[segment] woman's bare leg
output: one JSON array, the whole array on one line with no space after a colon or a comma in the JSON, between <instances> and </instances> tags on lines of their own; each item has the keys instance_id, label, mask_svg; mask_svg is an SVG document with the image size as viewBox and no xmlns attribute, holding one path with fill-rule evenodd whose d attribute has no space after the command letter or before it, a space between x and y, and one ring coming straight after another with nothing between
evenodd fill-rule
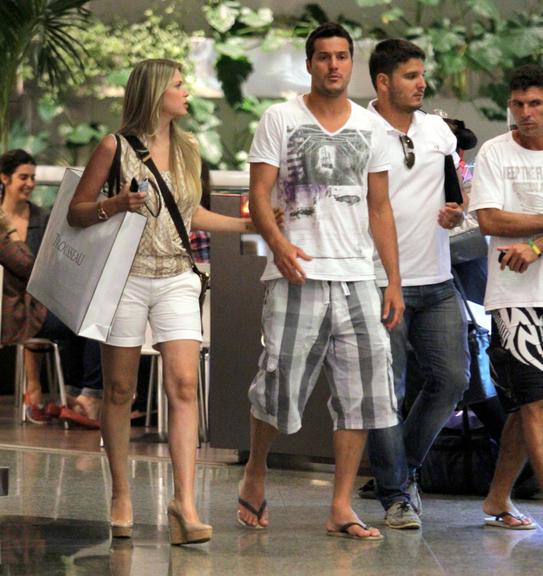
<instances>
[{"instance_id":1,"label":"woman's bare leg","mask_svg":"<svg viewBox=\"0 0 543 576\"><path fill-rule=\"evenodd\" d=\"M40 377L41 373L42 358L42 354L38 352L37 353L25 347L24 352L25 357L26 383L26 394L28 403L34 405L42 405L42 390Z\"/></svg>"},{"instance_id":2,"label":"woman's bare leg","mask_svg":"<svg viewBox=\"0 0 543 576\"><path fill-rule=\"evenodd\" d=\"M194 488L196 461L196 454L198 435L198 416L197 389L200 343L193 340L178 340L159 344L163 362L164 387L168 398L168 438L172 463L174 486L174 498L178 502L183 516L187 522L198 522L199 518L196 509Z\"/></svg>"},{"instance_id":3,"label":"woman's bare leg","mask_svg":"<svg viewBox=\"0 0 543 576\"><path fill-rule=\"evenodd\" d=\"M101 348L104 389L101 420L101 430L111 472L112 486L111 522L116 523L129 523L132 519L132 509L130 487L128 477L128 453L130 429L130 414L132 398L136 385L141 347L122 348L103 344Z\"/></svg>"}]
</instances>

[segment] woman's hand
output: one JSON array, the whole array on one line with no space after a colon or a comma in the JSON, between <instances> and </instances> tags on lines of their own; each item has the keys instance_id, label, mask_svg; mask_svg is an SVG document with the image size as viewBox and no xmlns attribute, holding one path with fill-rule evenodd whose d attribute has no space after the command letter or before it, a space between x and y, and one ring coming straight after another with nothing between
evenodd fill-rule
<instances>
[{"instance_id":1,"label":"woman's hand","mask_svg":"<svg viewBox=\"0 0 543 576\"><path fill-rule=\"evenodd\" d=\"M9 231L14 229L14 225L12 224L11 220L1 207L0 208L0 233L6 233Z\"/></svg>"},{"instance_id":2,"label":"woman's hand","mask_svg":"<svg viewBox=\"0 0 543 576\"><path fill-rule=\"evenodd\" d=\"M147 196L147 192L131 192L129 184L127 183L123 185L119 194L103 202L103 206L106 212L109 216L108 208L108 204L112 204L115 208L115 212L120 212L124 211L135 212L144 205Z\"/></svg>"},{"instance_id":3,"label":"woman's hand","mask_svg":"<svg viewBox=\"0 0 543 576\"><path fill-rule=\"evenodd\" d=\"M273 210L276 223L278 227L282 229L284 225L284 210L278 208L274 208ZM245 228L247 232L258 232L254 223L251 219L243 219L245 224Z\"/></svg>"}]
</instances>

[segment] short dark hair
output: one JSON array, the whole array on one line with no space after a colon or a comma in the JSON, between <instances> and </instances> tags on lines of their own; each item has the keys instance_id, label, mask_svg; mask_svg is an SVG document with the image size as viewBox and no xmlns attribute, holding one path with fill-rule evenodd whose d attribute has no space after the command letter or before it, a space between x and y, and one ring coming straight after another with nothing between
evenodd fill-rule
<instances>
[{"instance_id":1,"label":"short dark hair","mask_svg":"<svg viewBox=\"0 0 543 576\"><path fill-rule=\"evenodd\" d=\"M346 39L348 41L351 58L353 58L354 49L352 38L346 29L338 23L331 22L327 22L322 24L312 31L306 40L305 49L307 60L311 61L313 55L315 51L314 44L320 38L327 38L338 37Z\"/></svg>"},{"instance_id":2,"label":"short dark hair","mask_svg":"<svg viewBox=\"0 0 543 576\"><path fill-rule=\"evenodd\" d=\"M15 149L10 151L9 151L0 156L0 173L10 176L15 172L20 165L27 164L36 165L35 159L28 153L24 150L20 149Z\"/></svg>"},{"instance_id":3,"label":"short dark hair","mask_svg":"<svg viewBox=\"0 0 543 576\"><path fill-rule=\"evenodd\" d=\"M520 90L524 91L531 87L536 87L543 88L543 67L536 64L527 64L514 69L510 78L509 85L509 91L510 93L516 90Z\"/></svg>"},{"instance_id":4,"label":"short dark hair","mask_svg":"<svg viewBox=\"0 0 543 576\"><path fill-rule=\"evenodd\" d=\"M377 44L371 54L369 62L369 68L372 84L376 89L376 79L379 73L383 73L390 76L398 66L414 58L424 61L426 57L425 52L419 47L413 43L407 40L398 38L388 39L382 41Z\"/></svg>"}]
</instances>

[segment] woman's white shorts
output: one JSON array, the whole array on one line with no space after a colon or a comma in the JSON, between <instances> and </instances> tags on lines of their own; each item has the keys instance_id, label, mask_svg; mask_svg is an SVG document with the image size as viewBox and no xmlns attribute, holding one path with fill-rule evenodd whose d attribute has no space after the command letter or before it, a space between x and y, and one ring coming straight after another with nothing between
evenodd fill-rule
<instances>
[{"instance_id":1,"label":"woman's white shorts","mask_svg":"<svg viewBox=\"0 0 543 576\"><path fill-rule=\"evenodd\" d=\"M127 348L144 345L147 322L151 325L153 337L152 344L176 340L191 340L202 341L199 297L201 286L199 277L191 270L180 275L164 278L151 278L135 276L129 276L113 321L112 327L106 344Z\"/></svg>"}]
</instances>

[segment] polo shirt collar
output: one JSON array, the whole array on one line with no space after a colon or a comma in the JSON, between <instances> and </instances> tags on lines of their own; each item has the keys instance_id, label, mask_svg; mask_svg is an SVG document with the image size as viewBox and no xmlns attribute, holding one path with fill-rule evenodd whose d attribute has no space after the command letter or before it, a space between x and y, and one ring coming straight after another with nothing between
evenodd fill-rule
<instances>
[{"instance_id":1,"label":"polo shirt collar","mask_svg":"<svg viewBox=\"0 0 543 576\"><path fill-rule=\"evenodd\" d=\"M375 107L375 103L377 102L377 99L374 99L369 102L368 106L368 110L373 113L377 115L382 121L387 132L392 132L398 134L403 134L395 128L379 113ZM408 133L413 133L421 121L422 113L418 113L416 110L413 114L412 121Z\"/></svg>"}]
</instances>

